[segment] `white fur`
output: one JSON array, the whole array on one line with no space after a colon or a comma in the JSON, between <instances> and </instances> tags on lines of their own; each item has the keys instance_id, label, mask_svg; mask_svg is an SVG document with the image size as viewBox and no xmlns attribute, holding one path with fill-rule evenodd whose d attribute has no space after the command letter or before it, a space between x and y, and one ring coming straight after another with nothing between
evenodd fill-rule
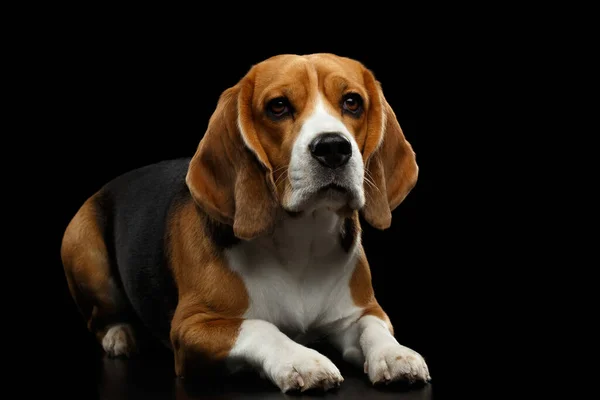
<instances>
[{"instance_id":1,"label":"white fur","mask_svg":"<svg viewBox=\"0 0 600 400\"><path fill-rule=\"evenodd\" d=\"M225 252L229 267L240 275L248 292L250 303L236 343L230 353L230 366L236 368L239 360L256 367L284 391L317 387L326 389L339 385L342 379L337 368L324 356L299 344L309 341L317 336L345 331L360 315L361 309L354 305L350 291L349 282L357 261L357 249L359 238L347 254L339 243L339 233L342 221L334 212L320 209L296 218L286 218L277 225L273 235L243 242Z\"/></svg>"},{"instance_id":2,"label":"white fur","mask_svg":"<svg viewBox=\"0 0 600 400\"><path fill-rule=\"evenodd\" d=\"M408 347L400 345L391 333L385 322L374 316L364 316L358 322L358 331L360 332L359 343L365 357L364 369L373 383L386 382L399 380L416 381L427 381L431 379L428 368L422 356Z\"/></svg>"},{"instance_id":3,"label":"white fur","mask_svg":"<svg viewBox=\"0 0 600 400\"><path fill-rule=\"evenodd\" d=\"M302 340L303 335L313 331L325 328L329 330L331 325L339 325L342 329L359 316L360 309L354 305L349 289L349 282L357 260L356 244L347 254L341 247L339 236L342 220L334 212L320 209L296 218L286 218L278 223L273 235L243 242L226 252L229 267L242 277L250 298L250 305L244 317L251 319L260 319L274 324L298 340Z\"/></svg>"},{"instance_id":4,"label":"white fur","mask_svg":"<svg viewBox=\"0 0 600 400\"><path fill-rule=\"evenodd\" d=\"M288 172L288 177L292 191L284 200L282 205L287 209L293 211L305 210L310 207L317 207L322 204L331 207L340 207L347 203L353 209L360 209L365 203L363 183L364 177L364 171L362 155L354 138L340 118L330 113L326 108L322 96L319 95L314 109L309 117L305 121L293 146ZM308 145L320 134L333 132L341 134L351 142L352 154L345 167L334 170L321 166L317 160L313 158ZM349 196L329 193L325 196L320 198L316 196L319 189L331 183L335 183L348 188Z\"/></svg>"},{"instance_id":5,"label":"white fur","mask_svg":"<svg viewBox=\"0 0 600 400\"><path fill-rule=\"evenodd\" d=\"M126 356L128 357L137 350L132 328L127 324L115 324L108 329L102 340L102 346L107 355L111 357Z\"/></svg>"},{"instance_id":6,"label":"white fur","mask_svg":"<svg viewBox=\"0 0 600 400\"><path fill-rule=\"evenodd\" d=\"M282 392L299 389L303 391L312 388L322 388L326 390L340 385L343 379L337 367L327 358L316 351L303 346L293 341L283 334L271 323L260 320L247 319L243 322L235 345L229 354L229 362L241 361L257 368L268 378L280 388Z\"/></svg>"}]
</instances>

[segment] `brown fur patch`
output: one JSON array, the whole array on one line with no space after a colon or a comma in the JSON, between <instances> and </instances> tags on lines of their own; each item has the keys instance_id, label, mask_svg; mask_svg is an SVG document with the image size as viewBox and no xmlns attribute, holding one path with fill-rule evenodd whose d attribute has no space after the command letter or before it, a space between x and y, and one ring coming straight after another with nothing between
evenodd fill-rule
<instances>
[{"instance_id":1,"label":"brown fur patch","mask_svg":"<svg viewBox=\"0 0 600 400\"><path fill-rule=\"evenodd\" d=\"M350 281L350 285L351 295L356 306L363 308L363 312L361 316L372 315L381 319L386 322L392 334L395 334L390 320L377 301L375 297L371 279L371 275L369 267L364 251L361 251L360 255Z\"/></svg>"},{"instance_id":2,"label":"brown fur patch","mask_svg":"<svg viewBox=\"0 0 600 400\"><path fill-rule=\"evenodd\" d=\"M372 106L369 112L369 131L364 153L366 178L371 179L372 185L365 185L366 204L362 211L366 221L376 229L386 229L391 225L392 211L401 203L416 184L419 170L416 161L416 156L410 144L406 139L393 110L385 98L380 84L375 79L371 72L365 70L365 82L368 92L372 94Z\"/></svg>"},{"instance_id":3,"label":"brown fur patch","mask_svg":"<svg viewBox=\"0 0 600 400\"><path fill-rule=\"evenodd\" d=\"M98 209L96 203L99 194L96 194L86 201L71 220L66 229L63 238L61 248L61 256L68 285L71 294L84 318L87 322L88 329L100 339L104 336L106 326L114 321L121 310L118 303L118 296L114 281L111 285L111 267L101 228L98 223Z\"/></svg>"},{"instance_id":4,"label":"brown fur patch","mask_svg":"<svg viewBox=\"0 0 600 400\"><path fill-rule=\"evenodd\" d=\"M227 90L221 95L215 111L210 119L208 128L191 161L186 178L187 184L196 202L213 218L222 223L232 225L235 235L242 239L249 239L269 232L272 227L278 208L269 164L261 163L265 157L253 146L247 149L238 126L238 108L245 113L247 107L245 98L248 94L242 91L247 85L241 83Z\"/></svg>"},{"instance_id":5,"label":"brown fur patch","mask_svg":"<svg viewBox=\"0 0 600 400\"><path fill-rule=\"evenodd\" d=\"M207 224L204 220L208 217L199 210L191 199L180 204L173 210L169 225L170 246L168 250L170 265L179 288L179 302L172 321L171 338L175 356L176 372L180 376L208 364L224 359L235 342L244 313L248 307L249 301L247 292L242 280L237 274L226 267L223 253L215 244L206 230Z\"/></svg>"}]
</instances>

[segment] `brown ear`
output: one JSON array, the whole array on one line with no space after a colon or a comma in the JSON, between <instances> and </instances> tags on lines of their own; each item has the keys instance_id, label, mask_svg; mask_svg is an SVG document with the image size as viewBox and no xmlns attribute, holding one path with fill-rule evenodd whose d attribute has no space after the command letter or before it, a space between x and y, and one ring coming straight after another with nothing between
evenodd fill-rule
<instances>
[{"instance_id":1,"label":"brown ear","mask_svg":"<svg viewBox=\"0 0 600 400\"><path fill-rule=\"evenodd\" d=\"M236 237L247 240L269 232L273 225L278 205L275 193L271 167L261 146L256 137L252 121L251 104L253 85L245 80L222 93L215 111L209 121L207 130L199 145L197 150L190 163L186 179L187 184L196 203L212 217L219 221L233 226L233 230ZM243 137L248 133L251 137Z\"/></svg>"},{"instance_id":2,"label":"brown ear","mask_svg":"<svg viewBox=\"0 0 600 400\"><path fill-rule=\"evenodd\" d=\"M362 211L363 216L369 224L378 229L386 229L390 227L392 217L391 213L405 198L415 185L418 177L418 167L415 154L411 146L405 137L394 112L384 96L380 85L367 70L365 80L368 92L373 93L368 118L368 131L364 149L365 165L365 180L369 180L364 186L365 191L366 203Z\"/></svg>"}]
</instances>

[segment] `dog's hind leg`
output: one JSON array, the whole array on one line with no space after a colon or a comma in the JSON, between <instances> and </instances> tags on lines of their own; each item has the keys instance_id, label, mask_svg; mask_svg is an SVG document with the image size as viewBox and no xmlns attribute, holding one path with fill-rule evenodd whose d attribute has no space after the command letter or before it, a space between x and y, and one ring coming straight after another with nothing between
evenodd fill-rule
<instances>
[{"instance_id":1,"label":"dog's hind leg","mask_svg":"<svg viewBox=\"0 0 600 400\"><path fill-rule=\"evenodd\" d=\"M131 356L137 349L132 323L133 321L131 308L119 283L119 279L115 274L116 269L111 266L111 262L103 235L103 213L94 196L85 202L70 222L64 234L61 249L61 256L70 293L87 323L87 327L96 337L106 353L110 357L123 356Z\"/></svg>"}]
</instances>

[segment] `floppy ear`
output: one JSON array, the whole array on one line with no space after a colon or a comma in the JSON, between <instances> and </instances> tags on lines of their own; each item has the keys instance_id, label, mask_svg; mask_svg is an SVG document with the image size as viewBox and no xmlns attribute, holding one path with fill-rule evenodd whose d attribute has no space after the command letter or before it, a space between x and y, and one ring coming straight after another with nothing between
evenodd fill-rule
<instances>
[{"instance_id":1,"label":"floppy ear","mask_svg":"<svg viewBox=\"0 0 600 400\"><path fill-rule=\"evenodd\" d=\"M370 181L364 186L366 201L365 205L361 211L366 221L375 228L383 230L389 228L392 217L391 213L405 198L415 185L418 177L418 167L415 154L411 146L406 139L398 122L395 114L385 98L380 84L375 79L370 71L365 71L365 80L368 93L372 94L370 99L371 103L368 116L368 129L363 155L365 159L365 178Z\"/></svg>"},{"instance_id":2,"label":"floppy ear","mask_svg":"<svg viewBox=\"0 0 600 400\"><path fill-rule=\"evenodd\" d=\"M275 193L271 166L259 141L252 121L251 104L253 85L246 78L237 85L223 92L215 110L209 121L208 127L190 163L186 178L186 182L196 203L213 218L223 223L232 225L235 236L247 240L269 232L273 225L278 206Z\"/></svg>"}]
</instances>

